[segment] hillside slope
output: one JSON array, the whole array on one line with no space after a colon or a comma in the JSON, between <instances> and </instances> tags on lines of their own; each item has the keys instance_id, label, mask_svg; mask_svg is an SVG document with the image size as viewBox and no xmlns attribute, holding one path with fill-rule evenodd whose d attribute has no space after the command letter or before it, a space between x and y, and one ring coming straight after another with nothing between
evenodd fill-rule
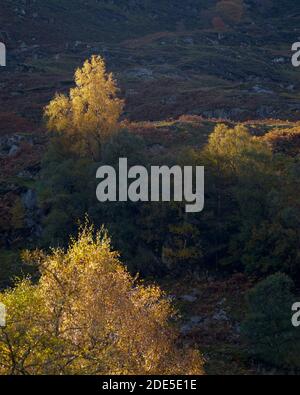
<instances>
[{"instance_id":1,"label":"hillside slope","mask_svg":"<svg viewBox=\"0 0 300 395\"><path fill-rule=\"evenodd\" d=\"M92 54L100 54L106 58L108 65L116 74L127 102L126 115L134 120L159 120L187 113L219 118L228 118L239 120L269 118L300 119L300 107L298 102L299 70L291 66L291 45L300 37L300 6L296 1L288 0L284 6L275 1L244 1L243 12L237 21L230 20L220 27L216 21L216 0L204 1L190 0L183 3L179 1L115 1L77 0L75 8L73 0L49 1L4 0L0 17L1 39L7 45L8 67L1 70L1 92L2 110L37 125L41 118L41 107L58 91L64 91L71 85L73 70Z\"/></svg>"},{"instance_id":2,"label":"hillside slope","mask_svg":"<svg viewBox=\"0 0 300 395\"><path fill-rule=\"evenodd\" d=\"M266 138L276 152L282 152L293 158L300 153L299 135L300 105L299 98L300 70L291 65L291 44L300 40L300 0L230 0L238 5L234 12L225 8L227 0L40 0L1 0L0 39L7 45L7 67L0 70L0 290L10 285L13 278L24 273L36 273L34 268L20 265L20 252L25 248L33 249L38 245L49 246L57 229L69 236L66 225L73 214L80 217L87 206L102 226L104 215L93 202L95 195L93 185L89 200L89 181L77 157L78 169L68 157L55 157L48 173L43 173L42 159L47 148L48 139L43 122L43 107L58 92L67 92L73 84L74 70L93 54L101 54L116 77L126 104L122 125L129 131L127 146L139 146L135 155L154 163L168 163L203 147L221 120L233 127L241 121L253 136ZM268 246L258 252L254 259L269 256L275 243L280 241L275 251L280 257L286 253L291 262L299 239L293 227L298 212L294 207L299 188L290 188L293 182L274 184L271 197L260 192L263 182L250 184L246 199L255 203L250 209L236 210L237 203L227 202L234 191L222 180L217 202L213 186L206 216L190 222L191 227L183 228L172 211L157 210L131 211L130 218L111 211L107 215L117 219L121 237L112 235L114 244L119 242L121 254L126 255L126 243L134 250L131 262L135 272L143 268L146 275L159 277L163 270L171 273L171 278L160 278L161 285L171 296L182 315L179 324L182 337L187 344L195 343L204 354L207 374L241 374L272 373L274 369L253 359L248 346L241 334L241 325L246 311L245 294L255 283L255 279L240 273L231 274L241 266L230 266L230 259L240 257L242 249L235 247L240 238L229 238L230 232L236 237L240 217L248 219L255 210L254 220L271 230L250 237L251 242ZM199 270L185 273L180 278L156 245L157 240L165 238L162 252L168 250L171 243L180 258L180 231L190 239L194 231L197 243L192 242L188 258L196 245ZM272 194L283 185L290 194L291 206L275 215L281 199L286 203L285 194ZM234 256L219 265L219 254L227 250L227 243L234 247ZM54 177L49 189L39 181ZM224 216L220 214L220 196L224 196ZM265 210L259 210L265 195L268 202ZM247 234L243 227L241 237L245 244ZM256 180L257 174L252 173L248 180ZM133 238L139 233L143 232L143 239ZM46 196L43 201L39 195L42 189ZM286 218L292 224L291 230L286 223Z\"/></svg>"}]
</instances>

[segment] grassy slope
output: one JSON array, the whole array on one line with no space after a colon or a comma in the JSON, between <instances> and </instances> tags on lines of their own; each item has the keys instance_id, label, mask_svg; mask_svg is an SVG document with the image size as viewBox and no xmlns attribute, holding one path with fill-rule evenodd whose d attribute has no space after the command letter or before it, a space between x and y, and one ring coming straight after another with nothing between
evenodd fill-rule
<instances>
[{"instance_id":1,"label":"grassy slope","mask_svg":"<svg viewBox=\"0 0 300 395\"><path fill-rule=\"evenodd\" d=\"M98 40L100 35L102 40L111 42L136 37L161 30L162 25L164 30L174 30L178 21L195 26L199 25L199 16L202 10L213 4L214 0L188 0L184 2L177 0L162 0L158 2L143 0L119 0L115 1L107 0L75 0L51 0L46 2L42 0L31 1L11 0L3 0L3 10L1 14L3 30L12 30L12 19L15 23L12 36L16 40L30 40L32 34L38 35L40 40L48 43L63 39L66 40L75 40L87 41Z\"/></svg>"}]
</instances>

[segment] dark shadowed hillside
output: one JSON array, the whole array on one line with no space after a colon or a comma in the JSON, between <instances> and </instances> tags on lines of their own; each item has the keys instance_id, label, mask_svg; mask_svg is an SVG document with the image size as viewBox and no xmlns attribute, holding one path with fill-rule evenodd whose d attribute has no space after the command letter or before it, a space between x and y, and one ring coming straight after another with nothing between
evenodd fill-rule
<instances>
[{"instance_id":1,"label":"dark shadowed hillside","mask_svg":"<svg viewBox=\"0 0 300 395\"><path fill-rule=\"evenodd\" d=\"M1 71L2 77L1 88L2 107L5 111L34 122L40 119L40 110L56 90L63 91L70 85L74 68L92 54L100 54L105 57L110 67L117 74L127 100L127 115L134 120L155 120L178 116L187 113L212 117L242 120L253 118L300 118L300 110L298 102L299 71L291 67L291 46L300 36L299 28L300 10L296 1L285 1L284 6L272 1L244 1L241 9L233 13L216 6L216 1L95 1L70 1L3 1L0 18L2 39L8 46L8 68Z\"/></svg>"}]
</instances>

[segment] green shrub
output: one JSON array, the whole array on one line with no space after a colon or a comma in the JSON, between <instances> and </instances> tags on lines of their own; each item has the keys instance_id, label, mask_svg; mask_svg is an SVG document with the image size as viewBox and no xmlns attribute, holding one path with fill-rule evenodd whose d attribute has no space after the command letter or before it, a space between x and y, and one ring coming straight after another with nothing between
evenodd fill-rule
<instances>
[{"instance_id":1,"label":"green shrub","mask_svg":"<svg viewBox=\"0 0 300 395\"><path fill-rule=\"evenodd\" d=\"M300 369L300 333L299 329L293 327L291 321L292 315L291 308L295 300L292 292L294 285L292 280L286 274L277 273L258 283L247 295L248 309L247 316L242 326L242 331L246 336L252 348L254 356L268 363L281 368Z\"/></svg>"}]
</instances>

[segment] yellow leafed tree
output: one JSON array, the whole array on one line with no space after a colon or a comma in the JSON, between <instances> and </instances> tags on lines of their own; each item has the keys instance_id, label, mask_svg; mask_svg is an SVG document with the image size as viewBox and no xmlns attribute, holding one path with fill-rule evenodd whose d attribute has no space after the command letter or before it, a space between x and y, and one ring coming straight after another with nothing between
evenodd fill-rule
<instances>
[{"instance_id":1,"label":"yellow leafed tree","mask_svg":"<svg viewBox=\"0 0 300 395\"><path fill-rule=\"evenodd\" d=\"M272 153L266 143L257 138L252 136L244 125L240 124L232 128L224 124L218 124L213 132L209 137L209 141L204 151L205 154L214 165L224 174L230 172L242 174L244 172L249 173L249 168L260 168L269 164L272 158Z\"/></svg>"},{"instance_id":2,"label":"yellow leafed tree","mask_svg":"<svg viewBox=\"0 0 300 395\"><path fill-rule=\"evenodd\" d=\"M117 85L112 73L107 73L104 60L99 56L92 56L90 60L86 60L82 68L77 69L75 73L75 81L76 87L71 89L69 95L57 94L56 96L45 109L45 115L47 122L47 126L49 130L58 132L72 149L83 156L89 155L96 159L100 156L102 144L118 131L118 121L122 112L124 104L122 100L117 97L118 91Z\"/></svg>"},{"instance_id":3,"label":"yellow leafed tree","mask_svg":"<svg viewBox=\"0 0 300 395\"><path fill-rule=\"evenodd\" d=\"M198 352L178 346L178 335L170 321L174 314L174 308L158 286L146 286L131 277L118 258L118 254L111 250L110 242L104 231L100 232L95 237L92 227L87 225L82 230L77 240L72 240L66 252L60 249L54 250L49 256L39 252L25 254L27 261L38 263L41 273L40 281L35 286L28 279L18 283L15 288L0 294L0 301L7 306L7 327L0 329L0 374L195 374L202 373L201 357Z\"/></svg>"}]
</instances>

